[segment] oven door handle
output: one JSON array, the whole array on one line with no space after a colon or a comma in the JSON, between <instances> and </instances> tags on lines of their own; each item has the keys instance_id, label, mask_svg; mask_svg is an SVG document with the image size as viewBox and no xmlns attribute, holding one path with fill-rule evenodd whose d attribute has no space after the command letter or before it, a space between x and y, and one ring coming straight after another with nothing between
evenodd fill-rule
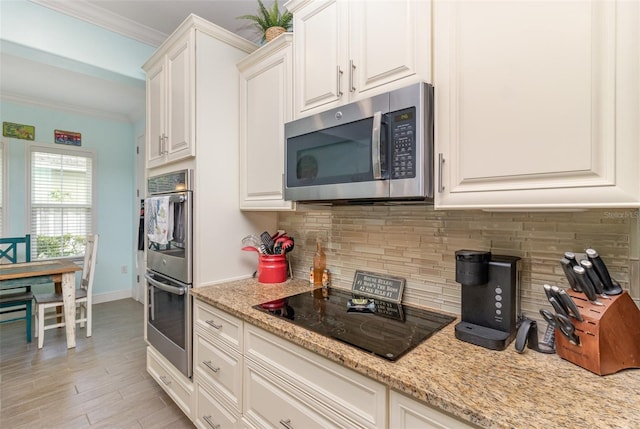
<instances>
[{"instance_id":1,"label":"oven door handle","mask_svg":"<svg viewBox=\"0 0 640 429\"><path fill-rule=\"evenodd\" d=\"M183 286L179 287L172 286L159 282L151 277L149 274L145 274L145 277L149 283L155 287L166 292L171 293L175 295L184 295L187 291L188 288Z\"/></svg>"}]
</instances>

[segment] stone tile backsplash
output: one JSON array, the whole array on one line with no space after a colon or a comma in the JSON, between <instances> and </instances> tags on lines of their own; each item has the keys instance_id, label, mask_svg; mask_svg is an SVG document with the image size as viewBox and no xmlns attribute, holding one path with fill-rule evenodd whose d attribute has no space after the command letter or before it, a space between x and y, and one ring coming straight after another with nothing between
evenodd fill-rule
<instances>
[{"instance_id":1,"label":"stone tile backsplash","mask_svg":"<svg viewBox=\"0 0 640 429\"><path fill-rule=\"evenodd\" d=\"M332 274L332 286L350 290L356 269L406 278L404 301L460 314L460 285L455 282L455 251L460 249L489 250L495 254L521 256L522 279L520 288L522 312L529 317L540 320L538 309L549 306L542 288L543 283L569 287L558 261L565 251L583 252L588 246L597 249L612 274L639 304L640 300L640 218L638 209L598 209L576 212L487 212L474 210L436 211L432 206L418 205L388 206L324 206L299 204L296 212L279 213L278 227L287 231L295 240L295 247L291 255L295 276L307 278L318 238L322 241L327 257L327 266Z\"/></svg>"}]
</instances>

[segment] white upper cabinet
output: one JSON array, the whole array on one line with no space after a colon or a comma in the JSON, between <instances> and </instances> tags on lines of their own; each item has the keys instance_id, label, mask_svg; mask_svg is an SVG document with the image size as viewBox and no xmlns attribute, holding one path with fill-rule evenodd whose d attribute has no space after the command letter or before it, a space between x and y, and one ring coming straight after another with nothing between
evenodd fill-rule
<instances>
[{"instance_id":1,"label":"white upper cabinet","mask_svg":"<svg viewBox=\"0 0 640 429\"><path fill-rule=\"evenodd\" d=\"M239 130L240 164L240 208L244 210L293 210L295 203L284 200L283 191L284 153L284 123L293 119L293 68L292 35L287 33L268 43L238 63L240 74L240 126Z\"/></svg>"},{"instance_id":2,"label":"white upper cabinet","mask_svg":"<svg viewBox=\"0 0 640 429\"><path fill-rule=\"evenodd\" d=\"M640 7L637 2L590 1L448 2L434 2L435 154L441 154L440 177L436 179L436 208L543 209L565 209L595 207L640 207L640 134L638 125L640 98L639 48Z\"/></svg>"},{"instance_id":3,"label":"white upper cabinet","mask_svg":"<svg viewBox=\"0 0 640 429\"><path fill-rule=\"evenodd\" d=\"M286 5L294 14L295 91L295 116L301 117L419 81L430 81L430 41L431 3L427 1L408 0L384 1L357 1L337 0L304 2L293 0Z\"/></svg>"},{"instance_id":4,"label":"white upper cabinet","mask_svg":"<svg viewBox=\"0 0 640 429\"><path fill-rule=\"evenodd\" d=\"M152 62L145 65L147 76L147 168L157 167L167 163L195 156L195 146L193 142L193 124L192 119L194 110L193 101L195 96L192 92L192 87L195 76L194 42L195 32L189 31L171 42L163 50L156 54Z\"/></svg>"}]
</instances>

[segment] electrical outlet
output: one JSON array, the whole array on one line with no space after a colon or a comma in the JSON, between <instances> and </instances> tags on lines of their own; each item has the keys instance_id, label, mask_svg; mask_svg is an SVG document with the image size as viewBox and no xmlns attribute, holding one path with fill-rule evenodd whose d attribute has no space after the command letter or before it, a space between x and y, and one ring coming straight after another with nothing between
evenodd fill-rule
<instances>
[{"instance_id":1,"label":"electrical outlet","mask_svg":"<svg viewBox=\"0 0 640 429\"><path fill-rule=\"evenodd\" d=\"M128 269L127 265L123 265L121 268L121 272L122 274L126 274L128 273Z\"/></svg>"}]
</instances>

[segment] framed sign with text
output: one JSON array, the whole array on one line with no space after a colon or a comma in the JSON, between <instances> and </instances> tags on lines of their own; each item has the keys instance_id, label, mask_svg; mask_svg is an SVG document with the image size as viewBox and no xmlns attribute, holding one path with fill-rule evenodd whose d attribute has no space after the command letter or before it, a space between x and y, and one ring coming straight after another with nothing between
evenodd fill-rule
<instances>
[{"instance_id":1,"label":"framed sign with text","mask_svg":"<svg viewBox=\"0 0 640 429\"><path fill-rule=\"evenodd\" d=\"M352 292L358 294L376 299L398 303L401 303L405 284L405 279L397 277L356 270L352 287Z\"/></svg>"}]
</instances>

